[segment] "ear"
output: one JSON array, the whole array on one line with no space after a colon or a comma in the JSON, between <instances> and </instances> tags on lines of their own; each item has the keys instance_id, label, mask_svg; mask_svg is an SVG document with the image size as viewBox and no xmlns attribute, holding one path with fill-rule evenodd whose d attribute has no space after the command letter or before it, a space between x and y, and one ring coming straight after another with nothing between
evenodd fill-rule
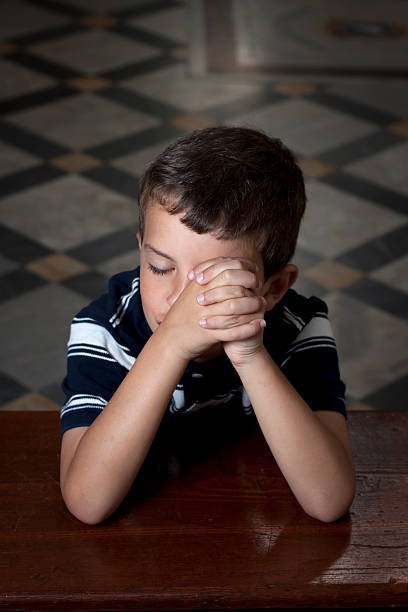
<instances>
[{"instance_id":1,"label":"ear","mask_svg":"<svg viewBox=\"0 0 408 612\"><path fill-rule=\"evenodd\" d=\"M140 232L137 232L136 236L138 241L139 249L140 250L141 250L142 244L142 240Z\"/></svg>"},{"instance_id":2,"label":"ear","mask_svg":"<svg viewBox=\"0 0 408 612\"><path fill-rule=\"evenodd\" d=\"M272 275L264 284L261 293L267 301L267 305L266 310L272 310L276 303L278 303L291 286L295 283L298 277L298 267L292 264L288 264L278 272Z\"/></svg>"}]
</instances>

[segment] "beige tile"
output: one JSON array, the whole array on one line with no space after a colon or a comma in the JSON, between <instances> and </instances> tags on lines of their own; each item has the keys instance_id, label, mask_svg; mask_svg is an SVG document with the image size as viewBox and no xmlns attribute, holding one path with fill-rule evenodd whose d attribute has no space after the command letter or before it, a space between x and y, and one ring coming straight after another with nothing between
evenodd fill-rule
<instances>
[{"instance_id":1,"label":"beige tile","mask_svg":"<svg viewBox=\"0 0 408 612\"><path fill-rule=\"evenodd\" d=\"M335 170L335 167L329 164L324 163L317 159L309 158L304 158L299 161L299 165L301 168L304 175L305 179L312 178L317 178L328 175Z\"/></svg>"},{"instance_id":2,"label":"beige tile","mask_svg":"<svg viewBox=\"0 0 408 612\"><path fill-rule=\"evenodd\" d=\"M291 95L295 96L300 95L306 95L311 94L316 92L317 87L310 83L294 82L283 82L275 85L274 89L280 93L287 95Z\"/></svg>"},{"instance_id":3,"label":"beige tile","mask_svg":"<svg viewBox=\"0 0 408 612\"><path fill-rule=\"evenodd\" d=\"M117 19L112 16L106 15L90 15L80 19L80 25L88 27L97 28L105 28L115 26L117 23Z\"/></svg>"},{"instance_id":4,"label":"beige tile","mask_svg":"<svg viewBox=\"0 0 408 612\"><path fill-rule=\"evenodd\" d=\"M370 405L363 402L358 401L354 401L347 405L347 411L374 411L375 409Z\"/></svg>"},{"instance_id":5,"label":"beige tile","mask_svg":"<svg viewBox=\"0 0 408 612\"><path fill-rule=\"evenodd\" d=\"M332 290L337 290L349 286L364 276L362 272L358 270L337 262L326 260L302 271L304 276L309 279Z\"/></svg>"},{"instance_id":6,"label":"beige tile","mask_svg":"<svg viewBox=\"0 0 408 612\"><path fill-rule=\"evenodd\" d=\"M102 163L97 159L89 155L79 152L75 152L64 155L60 156L51 160L50 164L51 163L55 166L63 170L70 172L81 172L89 170L96 167Z\"/></svg>"},{"instance_id":7,"label":"beige tile","mask_svg":"<svg viewBox=\"0 0 408 612\"><path fill-rule=\"evenodd\" d=\"M88 270L87 266L81 262L64 254L53 254L46 257L38 259L29 263L26 268L45 279L51 282L58 282L82 273Z\"/></svg>"},{"instance_id":8,"label":"beige tile","mask_svg":"<svg viewBox=\"0 0 408 612\"><path fill-rule=\"evenodd\" d=\"M7 41L0 41L0 55L4 55L3 56L12 54L16 53L19 49L17 46L12 43L10 43Z\"/></svg>"},{"instance_id":9,"label":"beige tile","mask_svg":"<svg viewBox=\"0 0 408 612\"><path fill-rule=\"evenodd\" d=\"M186 59L188 54L187 51L188 50L184 47L179 47L172 49L170 53L171 56L177 59Z\"/></svg>"},{"instance_id":10,"label":"beige tile","mask_svg":"<svg viewBox=\"0 0 408 612\"><path fill-rule=\"evenodd\" d=\"M214 120L204 115L197 113L188 113L175 117L169 121L170 125L179 129L188 131L196 129L208 127L214 125Z\"/></svg>"},{"instance_id":11,"label":"beige tile","mask_svg":"<svg viewBox=\"0 0 408 612\"><path fill-rule=\"evenodd\" d=\"M100 77L89 75L80 77L66 80L66 84L73 89L81 91L94 91L103 89L111 86L111 81L104 79Z\"/></svg>"},{"instance_id":12,"label":"beige tile","mask_svg":"<svg viewBox=\"0 0 408 612\"><path fill-rule=\"evenodd\" d=\"M398 122L394 123L389 126L389 130L399 135L406 136L408 136L408 120L406 119L407 120L402 120Z\"/></svg>"},{"instance_id":13,"label":"beige tile","mask_svg":"<svg viewBox=\"0 0 408 612\"><path fill-rule=\"evenodd\" d=\"M55 411L60 410L61 407L55 402L36 392L32 392L5 404L1 405L0 411Z\"/></svg>"}]
</instances>

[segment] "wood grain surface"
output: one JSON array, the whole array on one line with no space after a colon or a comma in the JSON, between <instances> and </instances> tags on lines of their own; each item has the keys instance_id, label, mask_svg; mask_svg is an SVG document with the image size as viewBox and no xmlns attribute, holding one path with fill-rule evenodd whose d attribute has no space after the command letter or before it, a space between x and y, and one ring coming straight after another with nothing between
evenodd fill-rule
<instances>
[{"instance_id":1,"label":"wood grain surface","mask_svg":"<svg viewBox=\"0 0 408 612\"><path fill-rule=\"evenodd\" d=\"M333 607L408 606L408 455L407 448L408 412L350 412L348 421L357 468L358 491L350 513L335 523L325 524L307 516L298 505L274 461L256 422L239 421L232 431L230 418L222 425L211 411L205 416L191 416L170 426L165 420L140 475L121 508L106 522L95 527L82 524L66 510L59 491L59 414L52 412L0 412L0 608L19 610L199 610Z\"/></svg>"}]
</instances>

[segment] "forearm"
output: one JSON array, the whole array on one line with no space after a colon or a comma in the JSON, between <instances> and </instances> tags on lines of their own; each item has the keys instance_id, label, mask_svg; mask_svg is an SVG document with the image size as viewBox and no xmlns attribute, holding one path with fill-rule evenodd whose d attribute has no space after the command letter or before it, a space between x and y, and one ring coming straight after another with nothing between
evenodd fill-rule
<instances>
[{"instance_id":1,"label":"forearm","mask_svg":"<svg viewBox=\"0 0 408 612\"><path fill-rule=\"evenodd\" d=\"M353 463L342 444L334 435L318 418L300 396L279 369L266 351L262 350L251 363L237 368L239 374L250 399L259 423L269 447L294 494L306 512L314 517L329 521L339 517L346 512L354 496L355 477Z\"/></svg>"},{"instance_id":2,"label":"forearm","mask_svg":"<svg viewBox=\"0 0 408 612\"><path fill-rule=\"evenodd\" d=\"M147 454L161 421L173 391L181 377L186 365L185 361L176 358L159 328L147 343L124 380L104 410L84 434L79 443L64 482L61 486L64 498L71 512L86 522L95 523L104 520L118 507L131 486Z\"/></svg>"}]
</instances>

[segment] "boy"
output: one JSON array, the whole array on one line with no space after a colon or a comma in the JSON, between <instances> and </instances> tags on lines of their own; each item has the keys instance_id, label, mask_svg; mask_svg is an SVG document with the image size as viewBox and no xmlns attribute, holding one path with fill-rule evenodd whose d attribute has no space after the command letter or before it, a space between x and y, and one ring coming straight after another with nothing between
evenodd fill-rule
<instances>
[{"instance_id":1,"label":"boy","mask_svg":"<svg viewBox=\"0 0 408 612\"><path fill-rule=\"evenodd\" d=\"M316 298L306 299L290 289L297 277L297 268L289 263L294 251L300 222L306 205L303 177L291 153L278 141L248 128L215 127L196 131L181 138L167 148L147 170L140 185L139 224L140 269L115 275L110 281L109 292L80 312L73 320L68 348L68 373L62 385L68 399L62 410L61 489L66 505L77 518L91 525L103 521L120 505L141 467L164 416L181 419L184 413L218 403L217 410L235 401L236 409L255 414L268 445L296 498L308 514L325 522L337 519L348 510L355 493L354 466L345 418L344 385L340 379L336 349L324 302Z\"/></svg>"}]
</instances>

